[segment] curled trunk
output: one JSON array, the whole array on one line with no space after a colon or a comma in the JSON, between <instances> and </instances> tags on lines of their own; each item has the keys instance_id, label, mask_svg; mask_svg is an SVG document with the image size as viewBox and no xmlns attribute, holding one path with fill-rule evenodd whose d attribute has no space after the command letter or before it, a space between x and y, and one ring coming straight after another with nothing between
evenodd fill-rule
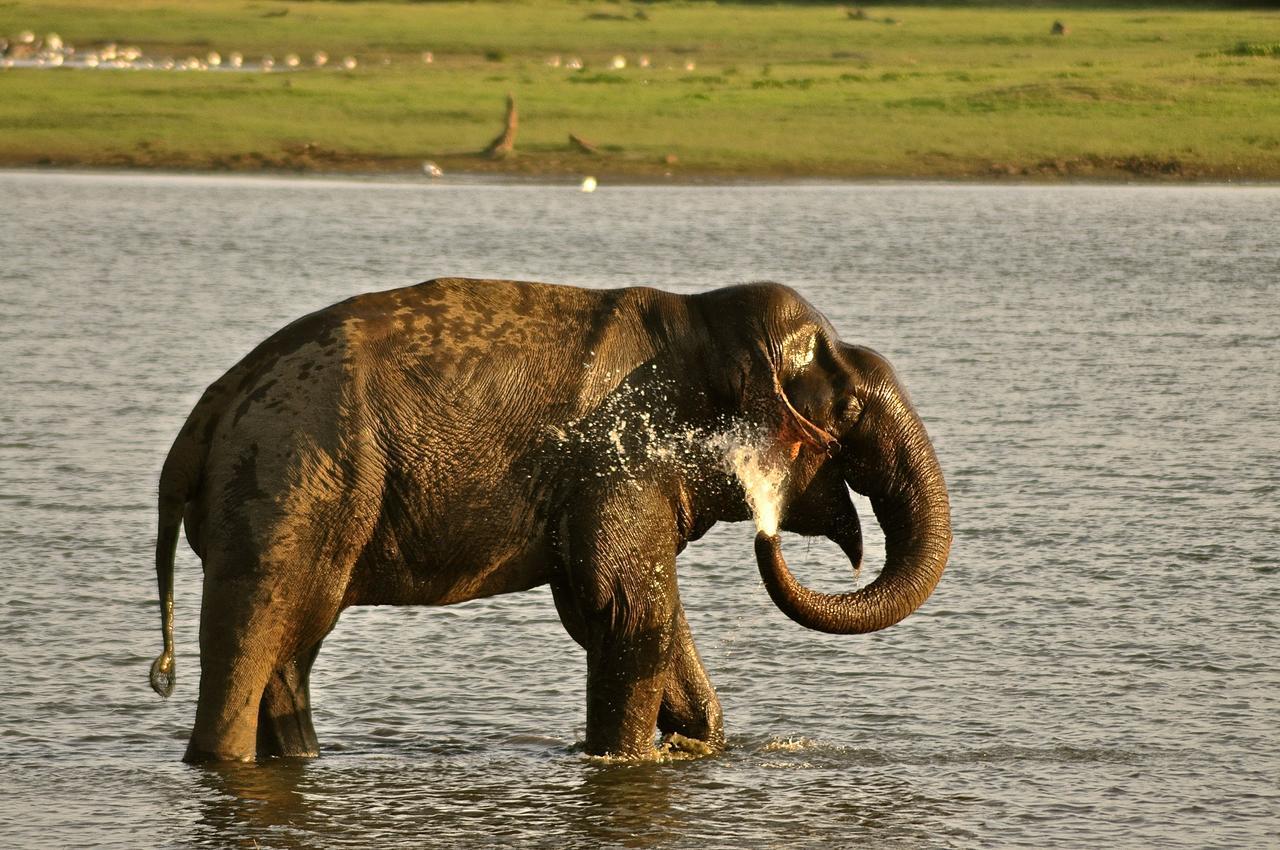
<instances>
[{"instance_id":1,"label":"curled trunk","mask_svg":"<svg viewBox=\"0 0 1280 850\"><path fill-rule=\"evenodd\" d=\"M875 631L893 625L917 609L930 595L945 568L951 542L949 502L939 465L917 419L913 431L915 438L900 444L911 448L897 454L896 474L882 476L883 486L872 488L872 507L885 536L886 562L879 576L870 585L850 593L826 594L806 588L792 575L783 557L778 537L761 532L756 536L755 551L760 573L773 601L787 616L808 628L830 633L851 634ZM857 570L859 564L847 546L842 545Z\"/></svg>"}]
</instances>

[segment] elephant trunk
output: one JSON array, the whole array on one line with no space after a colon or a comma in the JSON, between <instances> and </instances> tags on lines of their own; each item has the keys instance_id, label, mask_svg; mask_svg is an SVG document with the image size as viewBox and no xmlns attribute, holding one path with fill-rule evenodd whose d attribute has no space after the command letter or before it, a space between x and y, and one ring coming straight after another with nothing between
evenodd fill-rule
<instances>
[{"instance_id":1,"label":"elephant trunk","mask_svg":"<svg viewBox=\"0 0 1280 850\"><path fill-rule=\"evenodd\" d=\"M806 588L795 579L783 559L779 538L761 531L754 540L757 562L767 590L777 606L792 619L805 627L829 633L854 634L875 631L895 624L922 605L939 581L947 560L951 542L949 502L941 470L921 424L912 411L895 437L884 461L889 467L872 474L852 469L847 482L856 490L870 494L873 510L885 536L886 562L878 577L869 585L851 593L825 594ZM854 562L855 570L860 566L847 545L833 536Z\"/></svg>"}]
</instances>

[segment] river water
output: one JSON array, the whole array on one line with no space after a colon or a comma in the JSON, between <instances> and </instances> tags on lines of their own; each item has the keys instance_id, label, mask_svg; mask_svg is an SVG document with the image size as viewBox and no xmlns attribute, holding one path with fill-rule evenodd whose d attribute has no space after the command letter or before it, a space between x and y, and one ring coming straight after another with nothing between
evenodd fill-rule
<instances>
[{"instance_id":1,"label":"river water","mask_svg":"<svg viewBox=\"0 0 1280 850\"><path fill-rule=\"evenodd\" d=\"M568 185L534 185L0 172L0 845L15 847L824 847L1231 848L1280 846L1280 635L1280 461L1280 189L1259 187L1000 187L929 185L604 186L589 196ZM950 566L930 602L901 625L868 637L831 637L803 630L773 608L753 566L749 524L720 526L681 556L679 581L693 631L724 706L730 749L719 757L667 764L607 765L583 757L585 657L560 627L547 589L444 608L351 608L326 643L312 679L322 756L315 761L198 769L180 763L196 699L199 563L182 543L175 577L180 683L168 702L147 687L147 666L161 647L152 557L156 476L170 442L201 390L258 341L292 318L352 294L447 275L510 277L603 286L646 284L687 292L758 278L789 282L827 313L843 336L889 355L932 433L951 488L956 541ZM847 566L830 543L785 540L793 569L822 589L845 588Z\"/></svg>"}]
</instances>

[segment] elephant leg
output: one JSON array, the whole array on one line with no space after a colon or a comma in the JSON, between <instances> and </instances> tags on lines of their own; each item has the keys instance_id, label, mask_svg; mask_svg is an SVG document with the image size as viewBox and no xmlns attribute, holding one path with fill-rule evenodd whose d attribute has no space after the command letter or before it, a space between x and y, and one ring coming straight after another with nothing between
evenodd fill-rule
<instances>
[{"instance_id":1,"label":"elephant leg","mask_svg":"<svg viewBox=\"0 0 1280 850\"><path fill-rule=\"evenodd\" d=\"M241 492L260 493L256 445L241 458L226 493L220 494L206 527L220 532L207 542L200 632L201 684L196 719L186 757L188 761L253 760L259 755L315 755L316 743L310 717L309 673L320 644L336 623L358 555L370 537L377 512L355 499L363 490L355 479L329 480L312 490L282 483L278 494L241 498ZM322 457L314 463L343 469L337 458Z\"/></svg>"},{"instance_id":2,"label":"elephant leg","mask_svg":"<svg viewBox=\"0 0 1280 850\"><path fill-rule=\"evenodd\" d=\"M276 667L265 687L258 711L256 751L258 758L281 757L316 757L319 753L319 747L312 720L309 687L310 671L320 649L318 641L314 646L285 661Z\"/></svg>"},{"instance_id":3,"label":"elephant leg","mask_svg":"<svg viewBox=\"0 0 1280 850\"><path fill-rule=\"evenodd\" d=\"M720 702L696 649L682 606L677 606L675 628L669 653L671 657L657 719L658 730L668 740L677 735L700 742L712 751L722 750L724 743L723 723ZM572 639L585 649L587 645L586 623L562 576L555 575L550 582L555 603L565 629Z\"/></svg>"},{"instance_id":4,"label":"elephant leg","mask_svg":"<svg viewBox=\"0 0 1280 850\"><path fill-rule=\"evenodd\" d=\"M592 638L587 651L587 723L586 750L589 754L641 758L654 754L654 734L660 709L666 672L666 651L670 641L669 627L661 623L646 623L641 628L626 632L610 629Z\"/></svg>"},{"instance_id":5,"label":"elephant leg","mask_svg":"<svg viewBox=\"0 0 1280 850\"><path fill-rule=\"evenodd\" d=\"M642 759L654 753L654 737L671 661L671 648L677 629L678 596L675 579L675 525L668 502L655 493L628 485L595 500L584 516L565 518L560 539L560 574L552 583L566 628L587 650L587 753Z\"/></svg>"},{"instance_id":6,"label":"elephant leg","mask_svg":"<svg viewBox=\"0 0 1280 850\"><path fill-rule=\"evenodd\" d=\"M207 572L202 607L200 636L201 656L200 690L195 722L184 760L190 762L223 761L251 761L256 758L258 713L263 692L275 668L282 624L269 605L255 603L256 593L236 585L220 585Z\"/></svg>"},{"instance_id":7,"label":"elephant leg","mask_svg":"<svg viewBox=\"0 0 1280 850\"><path fill-rule=\"evenodd\" d=\"M324 639L336 625L341 607L340 596L334 586L321 586L325 588L293 602L288 624L281 633L277 663L266 682L259 705L257 723L256 747L258 758L284 757L311 758L319 755L319 746L312 719L312 706L309 688L310 674ZM338 571L339 576L349 576L350 568ZM346 581L338 581L335 586L342 587Z\"/></svg>"},{"instance_id":8,"label":"elephant leg","mask_svg":"<svg viewBox=\"0 0 1280 850\"><path fill-rule=\"evenodd\" d=\"M694 644L682 607L677 612L677 623L671 652L672 658L657 723L660 732L669 739L677 735L700 742L713 751L720 751L724 745L723 723L720 702Z\"/></svg>"},{"instance_id":9,"label":"elephant leg","mask_svg":"<svg viewBox=\"0 0 1280 850\"><path fill-rule=\"evenodd\" d=\"M590 754L640 758L654 754L654 733L665 696L673 624L658 617L636 628L616 629L616 614L611 611L589 616L582 615L579 599L565 598L565 592L552 590L567 631L587 652L587 730L586 751Z\"/></svg>"}]
</instances>

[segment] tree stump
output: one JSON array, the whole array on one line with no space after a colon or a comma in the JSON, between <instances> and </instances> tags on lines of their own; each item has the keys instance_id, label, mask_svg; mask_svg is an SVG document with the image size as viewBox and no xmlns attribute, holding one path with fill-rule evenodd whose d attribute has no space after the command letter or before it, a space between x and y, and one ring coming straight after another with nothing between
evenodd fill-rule
<instances>
[{"instance_id":1,"label":"tree stump","mask_svg":"<svg viewBox=\"0 0 1280 850\"><path fill-rule=\"evenodd\" d=\"M569 141L571 147L579 152L591 155L598 155L599 153L597 146L572 133L568 135Z\"/></svg>"},{"instance_id":2,"label":"tree stump","mask_svg":"<svg viewBox=\"0 0 1280 850\"><path fill-rule=\"evenodd\" d=\"M518 123L518 112L513 94L508 94L505 123L504 130L488 144L482 154L491 159L503 159L513 155Z\"/></svg>"}]
</instances>

